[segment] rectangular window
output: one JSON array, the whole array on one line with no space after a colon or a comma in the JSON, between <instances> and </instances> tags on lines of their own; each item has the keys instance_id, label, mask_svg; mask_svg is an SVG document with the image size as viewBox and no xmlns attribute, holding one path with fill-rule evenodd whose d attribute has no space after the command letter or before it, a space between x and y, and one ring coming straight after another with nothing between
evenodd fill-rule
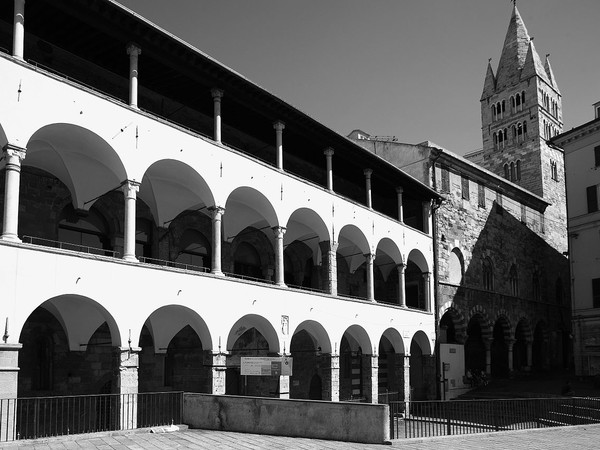
<instances>
[{"instance_id":1,"label":"rectangular window","mask_svg":"<svg viewBox=\"0 0 600 450\"><path fill-rule=\"evenodd\" d=\"M461 186L462 198L466 200L470 200L469 183L469 179L465 177L461 177Z\"/></svg>"},{"instance_id":2,"label":"rectangular window","mask_svg":"<svg viewBox=\"0 0 600 450\"><path fill-rule=\"evenodd\" d=\"M449 171L447 168L442 167L441 170L441 187L442 191L447 192L451 191L450 190Z\"/></svg>"},{"instance_id":3,"label":"rectangular window","mask_svg":"<svg viewBox=\"0 0 600 450\"><path fill-rule=\"evenodd\" d=\"M483 184L479 183L478 186L478 206L483 207L487 206L486 205L485 196L485 188Z\"/></svg>"},{"instance_id":4,"label":"rectangular window","mask_svg":"<svg viewBox=\"0 0 600 450\"><path fill-rule=\"evenodd\" d=\"M599 167L600 165L600 146L596 146L594 149L594 155L595 163L595 167Z\"/></svg>"},{"instance_id":5,"label":"rectangular window","mask_svg":"<svg viewBox=\"0 0 600 450\"><path fill-rule=\"evenodd\" d=\"M598 204L597 185L593 185L595 186L591 186L587 187L587 199L588 213L590 213L598 211Z\"/></svg>"},{"instance_id":6,"label":"rectangular window","mask_svg":"<svg viewBox=\"0 0 600 450\"><path fill-rule=\"evenodd\" d=\"M594 278L596 279L592 279L592 291L593 307L596 308L600 308L600 278Z\"/></svg>"},{"instance_id":7,"label":"rectangular window","mask_svg":"<svg viewBox=\"0 0 600 450\"><path fill-rule=\"evenodd\" d=\"M540 213L540 231L541 233L545 233L545 216L543 211L541 212Z\"/></svg>"},{"instance_id":8,"label":"rectangular window","mask_svg":"<svg viewBox=\"0 0 600 450\"><path fill-rule=\"evenodd\" d=\"M526 206L523 204L521 204L521 222L525 224L527 223L527 221Z\"/></svg>"}]
</instances>

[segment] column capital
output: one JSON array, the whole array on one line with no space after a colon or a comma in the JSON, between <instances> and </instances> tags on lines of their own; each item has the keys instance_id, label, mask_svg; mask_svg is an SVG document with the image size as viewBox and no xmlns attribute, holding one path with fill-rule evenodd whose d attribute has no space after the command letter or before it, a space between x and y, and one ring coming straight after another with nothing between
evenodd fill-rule
<instances>
[{"instance_id":1,"label":"column capital","mask_svg":"<svg viewBox=\"0 0 600 450\"><path fill-rule=\"evenodd\" d=\"M373 261L376 259L376 254L371 252L363 254L368 261L370 260Z\"/></svg>"},{"instance_id":2,"label":"column capital","mask_svg":"<svg viewBox=\"0 0 600 450\"><path fill-rule=\"evenodd\" d=\"M273 128L277 131L282 131L284 128L285 130L285 124L283 121L279 120L273 122Z\"/></svg>"},{"instance_id":3,"label":"column capital","mask_svg":"<svg viewBox=\"0 0 600 450\"><path fill-rule=\"evenodd\" d=\"M136 194L139 190L139 188L141 183L133 180L126 180L121 184L121 188L126 195Z\"/></svg>"},{"instance_id":4,"label":"column capital","mask_svg":"<svg viewBox=\"0 0 600 450\"><path fill-rule=\"evenodd\" d=\"M369 179L371 176L373 172L373 170L369 168L367 168L363 170L363 172L366 178Z\"/></svg>"},{"instance_id":5,"label":"column capital","mask_svg":"<svg viewBox=\"0 0 600 450\"><path fill-rule=\"evenodd\" d=\"M287 230L287 228L286 227L278 226L273 226L272 229L276 236L276 237L281 238L283 238L283 236Z\"/></svg>"},{"instance_id":6,"label":"column capital","mask_svg":"<svg viewBox=\"0 0 600 450\"><path fill-rule=\"evenodd\" d=\"M405 264L401 262L402 263L397 264L396 267L399 272L404 272L406 268L406 266Z\"/></svg>"},{"instance_id":7,"label":"column capital","mask_svg":"<svg viewBox=\"0 0 600 450\"><path fill-rule=\"evenodd\" d=\"M211 214L211 218L215 219L218 216L222 216L225 212L225 208L220 206L218 206L214 205L216 206L211 206L207 208L208 210Z\"/></svg>"},{"instance_id":8,"label":"column capital","mask_svg":"<svg viewBox=\"0 0 600 450\"><path fill-rule=\"evenodd\" d=\"M403 187L399 186L397 186L396 189L397 194L402 194L403 192Z\"/></svg>"},{"instance_id":9,"label":"column capital","mask_svg":"<svg viewBox=\"0 0 600 450\"><path fill-rule=\"evenodd\" d=\"M216 101L220 101L220 99L224 96L224 92L222 89L216 88L212 88L211 90L211 94L212 98Z\"/></svg>"},{"instance_id":10,"label":"column capital","mask_svg":"<svg viewBox=\"0 0 600 450\"><path fill-rule=\"evenodd\" d=\"M326 147L328 148L324 149L323 154L328 157L332 157L334 154L334 149L331 147Z\"/></svg>"},{"instance_id":11,"label":"column capital","mask_svg":"<svg viewBox=\"0 0 600 450\"><path fill-rule=\"evenodd\" d=\"M128 55L133 56L137 56L141 55L142 51L140 47L135 43L131 42L132 43L127 44L126 49Z\"/></svg>"},{"instance_id":12,"label":"column capital","mask_svg":"<svg viewBox=\"0 0 600 450\"><path fill-rule=\"evenodd\" d=\"M26 148L20 147L13 144L7 143L2 149L3 153L4 153L9 157L15 157L19 158L19 162L22 162L23 159L25 159L26 153Z\"/></svg>"}]
</instances>

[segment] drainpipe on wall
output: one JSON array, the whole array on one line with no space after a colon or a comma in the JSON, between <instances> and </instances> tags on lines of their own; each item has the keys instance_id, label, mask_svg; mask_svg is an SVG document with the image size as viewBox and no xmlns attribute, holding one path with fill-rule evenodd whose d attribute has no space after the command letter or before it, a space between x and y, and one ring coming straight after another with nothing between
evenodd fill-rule
<instances>
[{"instance_id":1,"label":"drainpipe on wall","mask_svg":"<svg viewBox=\"0 0 600 450\"><path fill-rule=\"evenodd\" d=\"M437 199L432 206L432 227L433 249L433 271L434 283L433 302L435 326L435 338L436 340L434 350L435 354L436 374L437 399L445 399L445 389L442 371L441 370L441 361L439 353L439 322L438 297L439 288L438 281L438 246L439 240L437 235L438 231L436 216L437 216L437 210L441 205L444 199ZM436 190L437 183L436 180L436 162L442 153L441 149L432 148L432 153L434 156L431 161L431 165L432 175L431 180L433 185L433 189Z\"/></svg>"}]
</instances>

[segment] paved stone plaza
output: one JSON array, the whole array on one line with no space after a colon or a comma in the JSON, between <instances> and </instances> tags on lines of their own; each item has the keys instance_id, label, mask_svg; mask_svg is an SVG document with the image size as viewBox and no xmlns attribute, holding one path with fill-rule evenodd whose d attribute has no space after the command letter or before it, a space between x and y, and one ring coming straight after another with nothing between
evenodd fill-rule
<instances>
[{"instance_id":1,"label":"paved stone plaza","mask_svg":"<svg viewBox=\"0 0 600 450\"><path fill-rule=\"evenodd\" d=\"M439 448L468 450L485 448L489 450L499 449L526 450L563 448L596 449L600 438L600 425L566 427L473 435L423 439L394 440L389 446L296 438L200 430L187 430L169 433L155 434L143 432L124 434L97 434L24 441L0 444L0 448L14 448L44 450L83 449L115 450L190 449L337 449L363 450L393 448L398 449L426 450Z\"/></svg>"}]
</instances>

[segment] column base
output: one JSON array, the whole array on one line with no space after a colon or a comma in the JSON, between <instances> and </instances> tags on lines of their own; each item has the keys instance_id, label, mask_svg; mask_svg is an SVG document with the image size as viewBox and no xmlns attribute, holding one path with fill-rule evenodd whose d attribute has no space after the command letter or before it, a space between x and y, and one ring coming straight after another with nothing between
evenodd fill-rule
<instances>
[{"instance_id":1,"label":"column base","mask_svg":"<svg viewBox=\"0 0 600 450\"><path fill-rule=\"evenodd\" d=\"M135 262L139 262L135 255L124 255L122 258L123 260L128 261Z\"/></svg>"},{"instance_id":2,"label":"column base","mask_svg":"<svg viewBox=\"0 0 600 450\"><path fill-rule=\"evenodd\" d=\"M9 235L8 233L0 236L0 240L2 240L10 242L20 243L22 242L18 235L10 233Z\"/></svg>"},{"instance_id":3,"label":"column base","mask_svg":"<svg viewBox=\"0 0 600 450\"><path fill-rule=\"evenodd\" d=\"M224 276L224 273L223 272L219 270L217 271L211 270L211 274L218 276Z\"/></svg>"}]
</instances>

